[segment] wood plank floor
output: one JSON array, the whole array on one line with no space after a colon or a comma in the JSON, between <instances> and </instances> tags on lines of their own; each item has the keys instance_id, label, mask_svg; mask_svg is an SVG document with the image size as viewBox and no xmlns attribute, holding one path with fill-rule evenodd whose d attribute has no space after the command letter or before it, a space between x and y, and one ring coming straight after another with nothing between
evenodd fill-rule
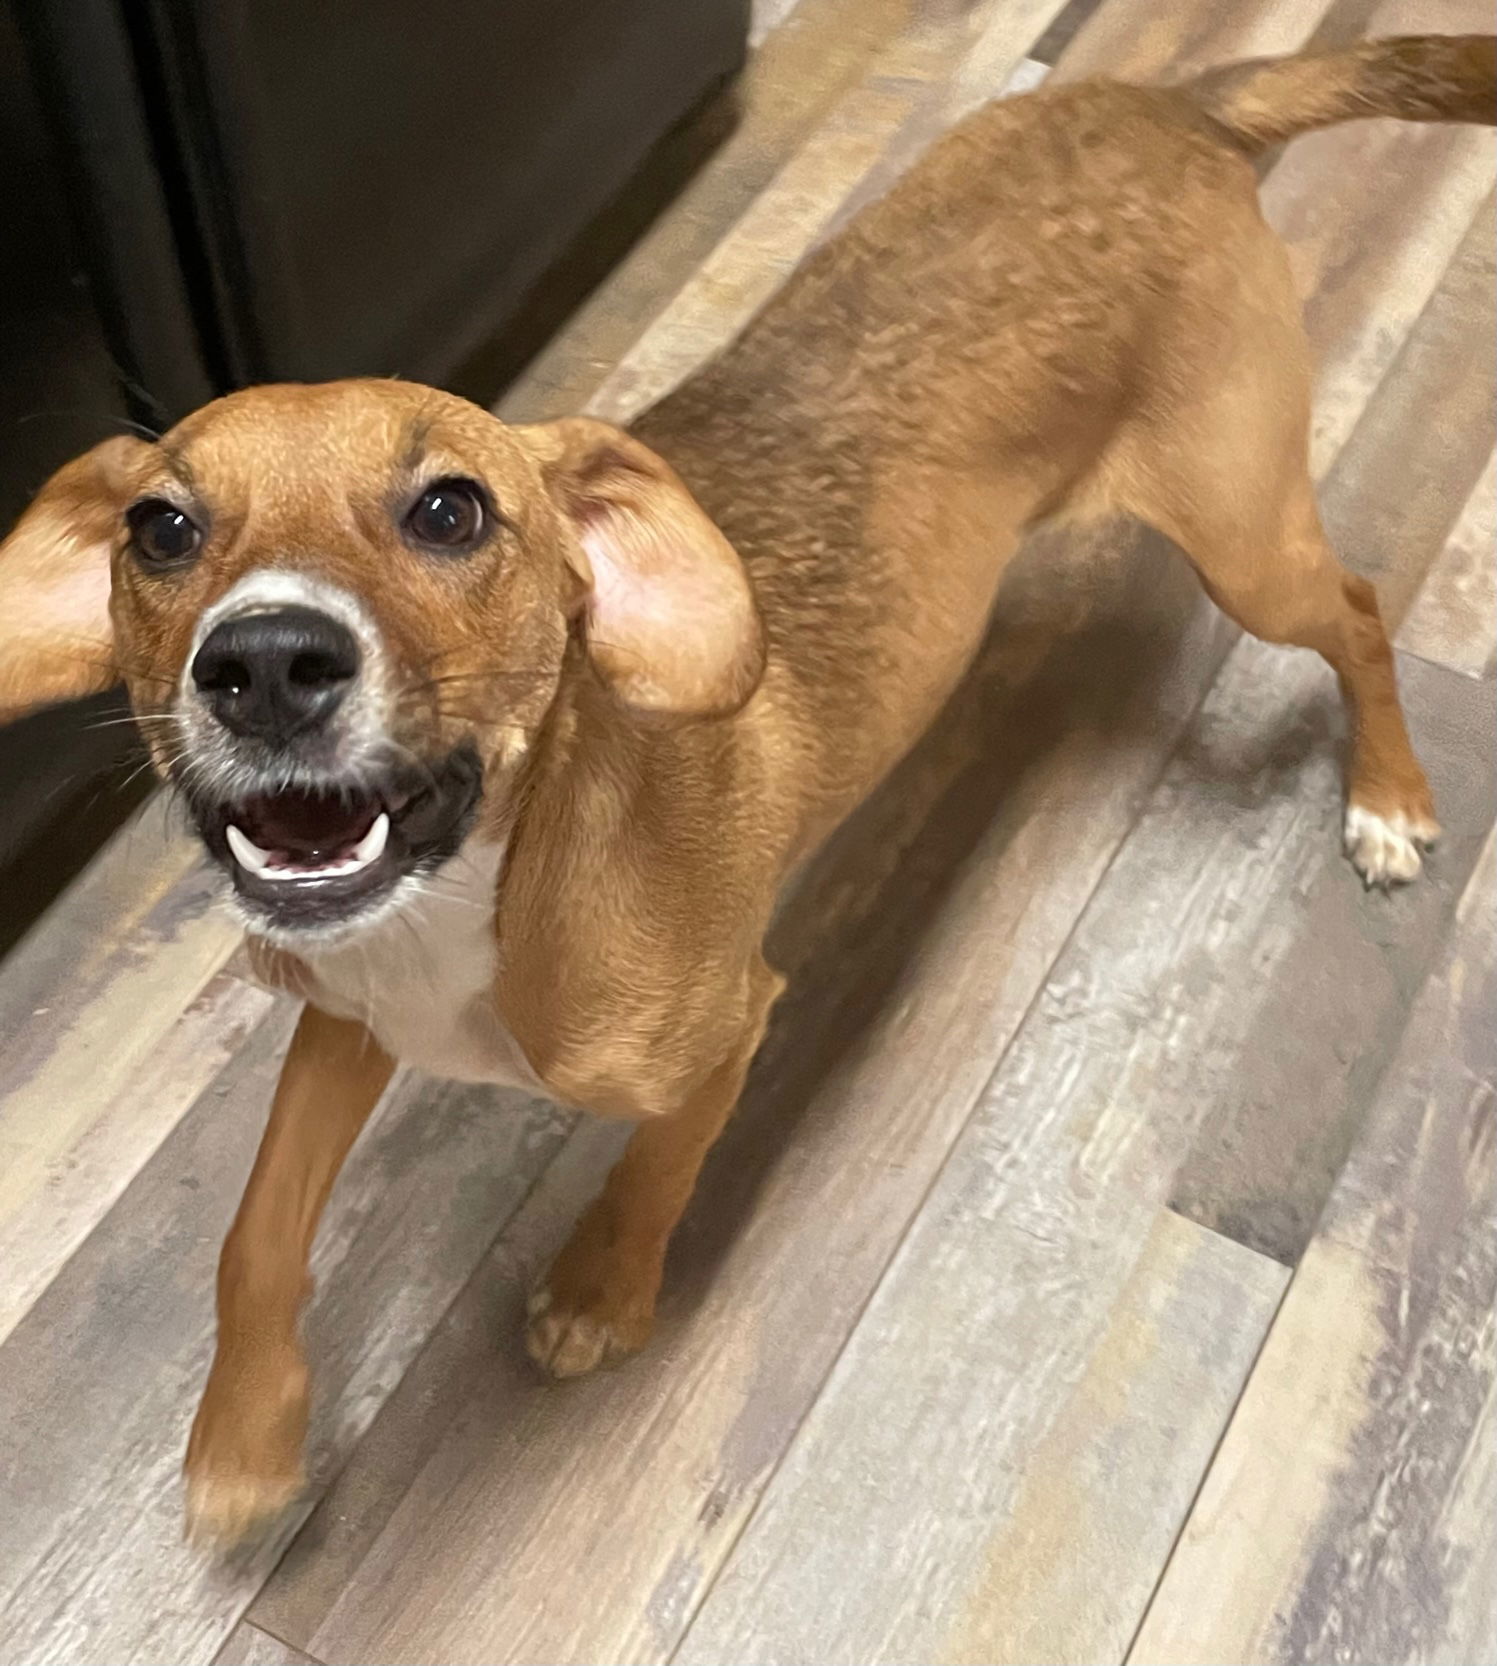
<instances>
[{"instance_id":1,"label":"wood plank floor","mask_svg":"<svg viewBox=\"0 0 1497 1666\"><path fill-rule=\"evenodd\" d=\"M1287 240L1320 367L1313 452L1327 524L1349 564L1376 580L1397 639L1410 723L1435 785L1447 836L1418 887L1369 896L1339 855L1341 714L1320 661L1235 637L1166 542L1139 529L1034 541L1015 567L978 665L924 743L795 884L774 931L792 987L671 1255L658 1341L628 1366L560 1387L539 1381L518 1343L524 1294L617 1152L624 1131L516 1095L399 1076L338 1187L319 1244L307 1335L318 1376L311 1497L279 1541L221 1568L180 1543L179 1458L212 1340L212 1265L249 1165L292 1012L240 977L236 941L182 832L151 804L0 969L0 1663L275 1663L928 1662L1490 1662L1497 1659L1497 1137L1497 771L1492 137L1488 132L1360 123L1292 145L1265 176L1264 209ZM730 338L806 255L968 108L1056 74L1161 77L1232 57L1422 28L1490 28L1486 0L764 0L736 131L503 401L502 414L527 419L584 407L625 420Z\"/></svg>"}]
</instances>

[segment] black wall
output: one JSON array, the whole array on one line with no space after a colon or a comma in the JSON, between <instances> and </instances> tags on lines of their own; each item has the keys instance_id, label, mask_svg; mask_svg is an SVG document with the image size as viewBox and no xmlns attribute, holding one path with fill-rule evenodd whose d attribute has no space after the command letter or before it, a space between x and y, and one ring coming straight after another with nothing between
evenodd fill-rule
<instances>
[{"instance_id":1,"label":"black wall","mask_svg":"<svg viewBox=\"0 0 1497 1666\"><path fill-rule=\"evenodd\" d=\"M0 532L54 468L131 420L163 428L214 394L256 381L395 374L494 399L480 367L522 363L513 346L484 356L520 320L561 316L535 301L559 256L577 251L665 134L733 75L746 48L748 0L0 0ZM42 713L0 732L0 951L39 913L149 783L142 774L122 790L140 757L114 699Z\"/></svg>"}]
</instances>

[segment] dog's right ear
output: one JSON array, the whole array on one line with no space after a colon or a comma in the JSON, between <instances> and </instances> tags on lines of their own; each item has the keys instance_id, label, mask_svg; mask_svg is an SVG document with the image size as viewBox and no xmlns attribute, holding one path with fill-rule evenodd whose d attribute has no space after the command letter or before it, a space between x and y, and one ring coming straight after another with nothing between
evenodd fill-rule
<instances>
[{"instance_id":1,"label":"dog's right ear","mask_svg":"<svg viewBox=\"0 0 1497 1666\"><path fill-rule=\"evenodd\" d=\"M664 459L620 429L590 418L568 418L509 431L537 459L546 486L574 535L568 558L578 592L578 607L592 664L623 703L639 711L684 718L728 715L742 707L757 688L765 666L765 637L750 582L737 553Z\"/></svg>"},{"instance_id":2,"label":"dog's right ear","mask_svg":"<svg viewBox=\"0 0 1497 1666\"><path fill-rule=\"evenodd\" d=\"M109 439L62 468L46 483L0 548L0 722L8 722L39 706L99 692L119 682L109 613L111 548L126 501L132 465L149 449L143 441L123 436Z\"/></svg>"}]
</instances>

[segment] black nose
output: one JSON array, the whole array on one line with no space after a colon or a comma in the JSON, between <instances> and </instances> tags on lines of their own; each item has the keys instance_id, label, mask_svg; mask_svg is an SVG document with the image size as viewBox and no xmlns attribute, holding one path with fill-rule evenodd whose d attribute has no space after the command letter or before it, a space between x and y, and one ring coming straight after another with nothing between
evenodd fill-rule
<instances>
[{"instance_id":1,"label":"black nose","mask_svg":"<svg viewBox=\"0 0 1497 1666\"><path fill-rule=\"evenodd\" d=\"M359 649L351 632L340 622L312 608L290 607L228 619L212 629L193 659L191 671L194 682L223 726L238 735L282 743L324 724L338 706L359 668Z\"/></svg>"}]
</instances>

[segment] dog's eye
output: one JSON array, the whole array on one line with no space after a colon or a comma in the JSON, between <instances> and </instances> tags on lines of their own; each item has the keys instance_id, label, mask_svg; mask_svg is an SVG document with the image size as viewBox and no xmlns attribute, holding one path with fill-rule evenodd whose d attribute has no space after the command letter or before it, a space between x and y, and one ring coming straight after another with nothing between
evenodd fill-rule
<instances>
[{"instance_id":1,"label":"dog's eye","mask_svg":"<svg viewBox=\"0 0 1497 1666\"><path fill-rule=\"evenodd\" d=\"M475 483L458 477L438 481L425 488L407 513L404 526L412 538L422 545L449 551L467 550L476 545L484 535L487 518L483 490Z\"/></svg>"},{"instance_id":2,"label":"dog's eye","mask_svg":"<svg viewBox=\"0 0 1497 1666\"><path fill-rule=\"evenodd\" d=\"M202 533L190 517L175 505L163 499L146 499L132 506L125 515L132 549L144 566L155 568L167 568L184 564L196 555L202 540Z\"/></svg>"}]
</instances>

